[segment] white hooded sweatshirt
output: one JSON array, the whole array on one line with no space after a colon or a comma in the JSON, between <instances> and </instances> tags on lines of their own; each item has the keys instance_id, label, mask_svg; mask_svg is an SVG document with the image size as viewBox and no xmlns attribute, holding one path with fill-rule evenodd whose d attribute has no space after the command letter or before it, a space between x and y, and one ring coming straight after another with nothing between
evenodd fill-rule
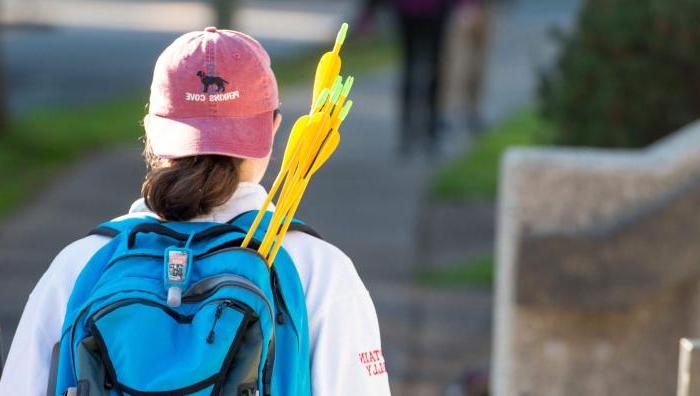
<instances>
[{"instance_id":1,"label":"white hooded sweatshirt","mask_svg":"<svg viewBox=\"0 0 700 396\"><path fill-rule=\"evenodd\" d=\"M390 395L388 379L381 350L380 336L376 312L369 294L350 259L342 252L331 244L300 232L289 232L283 244L295 264L305 293L309 323L309 331L312 393L316 395ZM18 326L0 382L0 396L20 395L25 396L46 395L52 347L59 341L67 304L77 277L87 262L109 239L103 236L91 235L70 244L57 255L30 295ZM246 211L259 209L268 194L261 185L243 182L228 202L212 211L209 215L199 217L191 221L225 222ZM132 204L131 213L146 211L141 199Z\"/></svg>"}]
</instances>

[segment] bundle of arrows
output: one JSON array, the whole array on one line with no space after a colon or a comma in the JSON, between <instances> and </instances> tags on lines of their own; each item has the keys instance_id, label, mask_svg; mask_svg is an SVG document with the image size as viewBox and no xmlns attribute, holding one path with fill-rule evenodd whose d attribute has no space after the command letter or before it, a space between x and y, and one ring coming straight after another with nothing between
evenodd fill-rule
<instances>
[{"instance_id":1,"label":"bundle of arrows","mask_svg":"<svg viewBox=\"0 0 700 396\"><path fill-rule=\"evenodd\" d=\"M298 118L291 130L283 158L281 168L269 192L268 196L244 240L242 246L248 247L268 207L276 195L278 195L276 207L264 236L257 251L265 258L269 266L272 265L301 200L305 190L312 176L330 157L335 151L340 141L340 126L346 117L352 106L352 101L347 99L354 80L351 75L344 79L339 74L341 66L340 50L346 36L348 25L343 23L336 38L334 48L323 55L316 69L310 113Z\"/></svg>"}]
</instances>

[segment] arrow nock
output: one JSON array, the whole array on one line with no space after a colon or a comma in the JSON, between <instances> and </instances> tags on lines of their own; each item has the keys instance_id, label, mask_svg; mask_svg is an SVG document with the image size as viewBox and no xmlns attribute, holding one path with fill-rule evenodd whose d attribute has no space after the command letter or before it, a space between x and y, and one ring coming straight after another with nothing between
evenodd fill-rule
<instances>
[{"instance_id":1,"label":"arrow nock","mask_svg":"<svg viewBox=\"0 0 700 396\"><path fill-rule=\"evenodd\" d=\"M331 89L331 97L330 102L334 104L336 104L340 95L342 87L342 77L338 76L335 81Z\"/></svg>"},{"instance_id":2,"label":"arrow nock","mask_svg":"<svg viewBox=\"0 0 700 396\"><path fill-rule=\"evenodd\" d=\"M349 96L348 95L351 89L354 82L354 77L350 76L348 76L343 86L340 96L345 98Z\"/></svg>"},{"instance_id":3,"label":"arrow nock","mask_svg":"<svg viewBox=\"0 0 700 396\"><path fill-rule=\"evenodd\" d=\"M333 51L337 53L339 51L343 44L345 40L348 28L348 24L344 22L339 30L337 34L335 43Z\"/></svg>"}]
</instances>

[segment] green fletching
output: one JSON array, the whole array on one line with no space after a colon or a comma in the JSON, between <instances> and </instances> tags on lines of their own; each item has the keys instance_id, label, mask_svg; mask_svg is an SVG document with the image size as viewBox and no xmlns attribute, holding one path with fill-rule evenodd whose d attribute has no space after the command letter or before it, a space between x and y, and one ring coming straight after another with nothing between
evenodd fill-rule
<instances>
[{"instance_id":1,"label":"green fletching","mask_svg":"<svg viewBox=\"0 0 700 396\"><path fill-rule=\"evenodd\" d=\"M340 95L342 97L347 97L354 82L354 78L352 76L348 76L343 86L342 91Z\"/></svg>"},{"instance_id":2,"label":"green fletching","mask_svg":"<svg viewBox=\"0 0 700 396\"><path fill-rule=\"evenodd\" d=\"M346 37L347 32L348 28L348 24L344 22L341 26L340 31L339 29L336 39L336 43L335 41L336 46L341 45L343 44Z\"/></svg>"},{"instance_id":3,"label":"green fletching","mask_svg":"<svg viewBox=\"0 0 700 396\"><path fill-rule=\"evenodd\" d=\"M321 107L326 101L330 92L328 88L324 88L319 95L313 109L317 109Z\"/></svg>"},{"instance_id":4,"label":"green fletching","mask_svg":"<svg viewBox=\"0 0 700 396\"><path fill-rule=\"evenodd\" d=\"M333 104L337 104L338 101L340 96L340 88L338 88L334 90L331 96L330 102Z\"/></svg>"},{"instance_id":5,"label":"green fletching","mask_svg":"<svg viewBox=\"0 0 700 396\"><path fill-rule=\"evenodd\" d=\"M338 76L332 88L330 102L334 104L337 103L342 87L341 82L342 84L342 77Z\"/></svg>"},{"instance_id":6,"label":"green fletching","mask_svg":"<svg viewBox=\"0 0 700 396\"><path fill-rule=\"evenodd\" d=\"M342 84L342 76L338 75L335 80L333 85L331 89L333 90L337 88L335 87L340 87Z\"/></svg>"},{"instance_id":7,"label":"green fletching","mask_svg":"<svg viewBox=\"0 0 700 396\"><path fill-rule=\"evenodd\" d=\"M340 122L344 121L350 110L352 108L353 102L352 100L348 100L343 107L339 115L339 119L342 121Z\"/></svg>"}]
</instances>

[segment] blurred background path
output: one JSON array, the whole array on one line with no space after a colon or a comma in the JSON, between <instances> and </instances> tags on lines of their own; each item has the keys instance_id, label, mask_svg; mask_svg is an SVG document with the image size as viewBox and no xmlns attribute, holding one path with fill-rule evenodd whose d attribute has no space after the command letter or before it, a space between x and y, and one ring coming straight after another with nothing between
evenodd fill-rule
<instances>
[{"instance_id":1,"label":"blurred background path","mask_svg":"<svg viewBox=\"0 0 700 396\"><path fill-rule=\"evenodd\" d=\"M299 215L351 256L374 299L382 330L384 352L395 395L440 395L468 369L489 367L492 292L487 288L436 289L416 286L414 279L423 232L419 219L428 179L437 164L425 157L399 163L394 156L397 132L396 65L357 76L353 95L356 104L342 134L342 143L335 157L320 171L307 191ZM159 51L179 33L169 30L191 30L206 25L209 17L198 2L185 3L186 8L174 8L179 2L85 1L50 2L61 27L10 30L4 38L11 109L17 114L48 105L86 103L136 91L143 92L145 102L152 65ZM0 224L0 250L4 259L0 271L0 323L5 331L4 344L7 348L27 295L58 249L107 218L123 213L137 196L143 172L138 146L122 146L84 159L47 184L45 190ZM536 71L552 57L553 47L546 34L550 24L570 20L578 2L574 0L535 0L503 3L494 7L484 104L485 119L490 124L532 99ZM242 28L261 38L274 60L319 40L330 42L342 16L349 15L355 3L310 1L293 3L267 1L244 4ZM311 80L282 91L284 122L275 152L281 153L291 121L306 110ZM85 10L96 4L111 4L122 18L110 25L101 25L116 18L89 20L69 10ZM464 131L445 136L447 157L469 145ZM490 249L492 225L476 236L483 249ZM469 243L454 234L443 241L450 246ZM37 25L55 23L38 14ZM309 30L308 21L315 21L319 30ZM277 170L280 158L275 158L270 169ZM41 90L32 88L50 84L54 89ZM8 14L18 22L27 16ZM164 16L153 19L154 9ZM267 21L264 27L255 24L258 20ZM449 107L451 112L460 112L458 107Z\"/></svg>"},{"instance_id":2,"label":"blurred background path","mask_svg":"<svg viewBox=\"0 0 700 396\"><path fill-rule=\"evenodd\" d=\"M7 89L13 93L10 98L10 110L16 113L36 107L87 103L141 91L147 95L153 65L157 56L164 47L183 32L201 29L213 23L213 13L207 1L149 1L143 2L124 0L5 0L2 18L5 24L12 27L3 38L8 72ZM268 1L244 2L237 16L241 30L259 39L272 55L285 56L301 47L332 41L343 16L350 13L350 3Z\"/></svg>"}]
</instances>

